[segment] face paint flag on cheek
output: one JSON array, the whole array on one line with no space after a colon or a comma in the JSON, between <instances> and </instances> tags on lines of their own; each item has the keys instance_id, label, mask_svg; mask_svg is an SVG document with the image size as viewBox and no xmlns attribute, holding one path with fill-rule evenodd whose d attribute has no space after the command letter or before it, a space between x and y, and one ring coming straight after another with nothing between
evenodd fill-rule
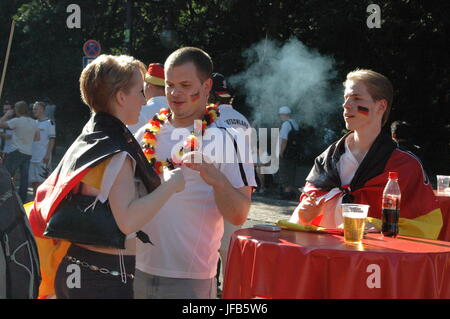
<instances>
[{"instance_id":1,"label":"face paint flag on cheek","mask_svg":"<svg viewBox=\"0 0 450 319\"><path fill-rule=\"evenodd\" d=\"M200 96L200 92L196 92L198 93L195 93L190 96L191 100L191 102L197 102L195 101L199 100Z\"/></svg>"},{"instance_id":2,"label":"face paint flag on cheek","mask_svg":"<svg viewBox=\"0 0 450 319\"><path fill-rule=\"evenodd\" d=\"M369 114L369 109L366 107L360 106L356 107L358 108L358 113L363 114L361 115L368 116Z\"/></svg>"}]
</instances>

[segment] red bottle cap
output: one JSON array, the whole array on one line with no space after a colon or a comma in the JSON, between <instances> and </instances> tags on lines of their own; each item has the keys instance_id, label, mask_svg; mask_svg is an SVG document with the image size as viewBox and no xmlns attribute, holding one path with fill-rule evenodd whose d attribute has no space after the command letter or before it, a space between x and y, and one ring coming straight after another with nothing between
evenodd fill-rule
<instances>
[{"instance_id":1,"label":"red bottle cap","mask_svg":"<svg viewBox=\"0 0 450 319\"><path fill-rule=\"evenodd\" d=\"M389 174L388 178L391 179L398 179L398 177L397 172L389 172Z\"/></svg>"}]
</instances>

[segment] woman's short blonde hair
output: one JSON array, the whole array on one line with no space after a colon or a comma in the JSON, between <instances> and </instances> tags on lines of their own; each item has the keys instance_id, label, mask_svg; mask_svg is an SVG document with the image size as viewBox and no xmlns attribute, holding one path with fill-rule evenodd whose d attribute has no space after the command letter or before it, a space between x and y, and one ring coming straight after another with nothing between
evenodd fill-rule
<instances>
[{"instance_id":1,"label":"woman's short blonde hair","mask_svg":"<svg viewBox=\"0 0 450 319\"><path fill-rule=\"evenodd\" d=\"M393 101L393 87L389 79L383 75L372 70L366 69L357 69L347 74L346 81L343 83L345 87L348 81L362 81L365 85L368 92L371 96L374 101L378 101L384 99L387 101L387 107L383 115L382 120L382 126L384 126L388 120L391 108Z\"/></svg>"},{"instance_id":2,"label":"woman's short blonde hair","mask_svg":"<svg viewBox=\"0 0 450 319\"><path fill-rule=\"evenodd\" d=\"M144 75L146 71L145 65L140 61L130 56L124 55L116 56L102 54L84 68L80 76L80 85L81 97L84 103L90 107L91 111L96 112L101 111L111 113L111 103L117 92L121 90L127 94L130 88L134 85L133 79L136 69Z\"/></svg>"}]
</instances>

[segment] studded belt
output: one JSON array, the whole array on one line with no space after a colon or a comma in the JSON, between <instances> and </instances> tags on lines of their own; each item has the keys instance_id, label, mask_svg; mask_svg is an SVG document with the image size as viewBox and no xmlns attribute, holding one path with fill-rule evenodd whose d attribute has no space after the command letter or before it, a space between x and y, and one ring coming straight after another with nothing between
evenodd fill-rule
<instances>
[{"instance_id":1,"label":"studded belt","mask_svg":"<svg viewBox=\"0 0 450 319\"><path fill-rule=\"evenodd\" d=\"M85 268L87 268L93 271L97 271L103 274L108 274L116 277L120 276L120 272L115 270L110 270L106 268L95 266L96 265L91 265L86 262L80 260L71 256L66 255L65 258L71 262L81 266ZM126 276L132 279L134 279L134 274L126 274Z\"/></svg>"}]
</instances>

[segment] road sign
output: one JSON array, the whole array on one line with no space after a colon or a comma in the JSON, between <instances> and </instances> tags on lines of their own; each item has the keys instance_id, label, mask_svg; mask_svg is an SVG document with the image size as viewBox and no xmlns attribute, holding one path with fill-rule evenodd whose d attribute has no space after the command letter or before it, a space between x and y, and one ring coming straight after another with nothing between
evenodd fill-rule
<instances>
[{"instance_id":1,"label":"road sign","mask_svg":"<svg viewBox=\"0 0 450 319\"><path fill-rule=\"evenodd\" d=\"M94 58L98 56L101 52L101 46L99 42L95 40L89 40L85 42L83 46L83 51L86 56L90 58Z\"/></svg>"},{"instance_id":2,"label":"road sign","mask_svg":"<svg viewBox=\"0 0 450 319\"><path fill-rule=\"evenodd\" d=\"M84 69L88 64L94 60L95 60L95 58L87 57L88 56L83 56L82 62L83 68Z\"/></svg>"}]
</instances>

